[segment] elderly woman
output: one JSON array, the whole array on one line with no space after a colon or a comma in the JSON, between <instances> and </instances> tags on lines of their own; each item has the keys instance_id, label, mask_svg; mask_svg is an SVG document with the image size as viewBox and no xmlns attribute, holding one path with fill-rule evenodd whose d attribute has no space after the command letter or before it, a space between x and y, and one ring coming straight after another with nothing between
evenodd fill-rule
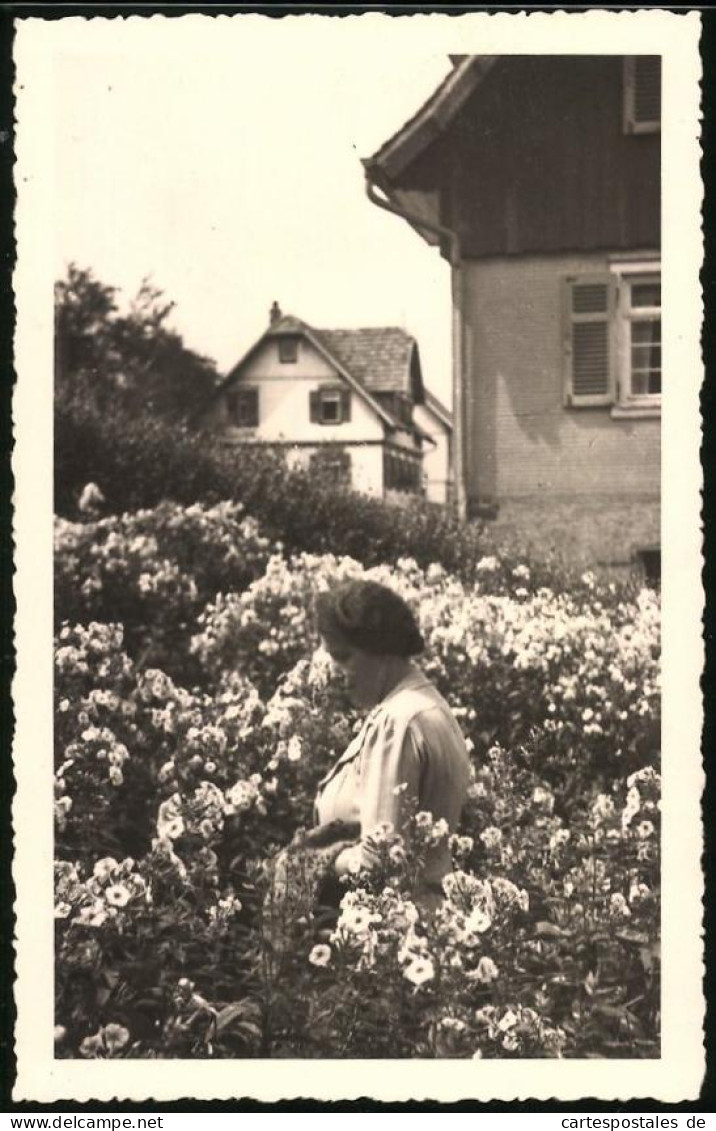
<instances>
[{"instance_id":1,"label":"elderly woman","mask_svg":"<svg viewBox=\"0 0 716 1131\"><path fill-rule=\"evenodd\" d=\"M406 602L390 589L370 580L351 580L319 595L316 602L317 624L326 650L346 677L349 696L356 707L370 710L357 736L319 784L315 808L319 839L322 829L353 827L360 830L355 844L341 846L333 861L335 875L372 868L376 858L370 843L370 833L379 823L388 822L401 833L410 814L422 810L430 812L435 820L444 819L450 832L456 831L469 780L469 761L463 736L445 700L411 659L423 651L423 640L414 616ZM429 905L440 900L442 879L452 866L446 837L426 857L419 897Z\"/></svg>"}]
</instances>

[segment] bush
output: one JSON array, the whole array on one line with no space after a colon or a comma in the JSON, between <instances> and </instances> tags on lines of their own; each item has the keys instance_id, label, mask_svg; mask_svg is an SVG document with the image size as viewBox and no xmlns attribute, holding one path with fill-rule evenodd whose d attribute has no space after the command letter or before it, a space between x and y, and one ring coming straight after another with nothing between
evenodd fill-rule
<instances>
[{"instance_id":1,"label":"bush","mask_svg":"<svg viewBox=\"0 0 716 1131\"><path fill-rule=\"evenodd\" d=\"M259 522L266 536L281 543L288 553L302 552L351 556L367 567L409 556L425 568L436 562L466 582L484 574L480 562L495 562L495 584L508 584L519 559L496 552L482 523L460 523L443 508L417 498L401 508L354 491L340 489L305 470L289 468L281 455L257 445L218 446L216 436L124 408L102 412L88 400L68 395L57 403L55 426L55 504L57 513L73 520L80 517L77 506L80 493L89 481L98 485L106 501L106 514L150 508L167 499L185 505L237 501ZM532 586L549 585L558 590L580 586L578 575L557 563L530 562ZM635 590L632 581L620 585L626 596Z\"/></svg>"},{"instance_id":2,"label":"bush","mask_svg":"<svg viewBox=\"0 0 716 1131\"><path fill-rule=\"evenodd\" d=\"M434 920L415 901L400 839L389 829L377 830L384 864L376 875L354 879L333 929L326 929L310 902L290 917L279 940L265 928L263 863L299 826L311 824L315 783L349 742L355 720L316 640L308 605L316 588L364 569L354 558L310 554L285 558L234 505L182 508L163 503L153 510L58 528L59 614L72 608L72 623L58 624L56 667L57 1018L60 1056L658 1056L658 604L652 592L631 599L587 576L574 590L555 592L537 584L528 567L481 557L472 582L407 559L371 570L418 607L426 642L425 667L454 708L473 753L474 774L443 907ZM415 815L412 847L446 835L427 815ZM148 646L163 654L174 675L147 661ZM194 687L182 685L181 673L197 675ZM173 585L140 583L167 576Z\"/></svg>"},{"instance_id":3,"label":"bush","mask_svg":"<svg viewBox=\"0 0 716 1131\"><path fill-rule=\"evenodd\" d=\"M238 592L262 574L271 551L277 548L261 535L254 520L245 517L240 503L182 507L164 502L155 508L95 521L80 523L57 519L55 527L55 608L64 620L117 622L122 625L125 648L134 659L141 657L143 665L160 666L175 677L190 682L201 677L201 671L193 670L187 646L205 604L218 594Z\"/></svg>"}]
</instances>

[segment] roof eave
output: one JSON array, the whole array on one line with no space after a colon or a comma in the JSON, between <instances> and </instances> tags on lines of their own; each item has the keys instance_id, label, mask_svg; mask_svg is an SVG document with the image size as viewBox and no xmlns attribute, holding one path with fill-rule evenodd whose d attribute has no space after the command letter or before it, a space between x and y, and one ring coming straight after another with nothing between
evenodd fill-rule
<instances>
[{"instance_id":1,"label":"roof eave","mask_svg":"<svg viewBox=\"0 0 716 1131\"><path fill-rule=\"evenodd\" d=\"M364 167L375 184L387 191L389 185L393 185L405 170L447 127L472 93L493 67L499 56L487 56L473 55L464 58L443 81L437 89L410 120L406 123L371 157L363 160Z\"/></svg>"}]
</instances>

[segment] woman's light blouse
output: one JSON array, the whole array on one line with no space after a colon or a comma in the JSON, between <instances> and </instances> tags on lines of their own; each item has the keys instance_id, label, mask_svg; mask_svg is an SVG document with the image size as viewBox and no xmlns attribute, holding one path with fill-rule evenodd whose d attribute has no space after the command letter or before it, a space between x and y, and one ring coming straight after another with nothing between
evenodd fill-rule
<instances>
[{"instance_id":1,"label":"woman's light blouse","mask_svg":"<svg viewBox=\"0 0 716 1131\"><path fill-rule=\"evenodd\" d=\"M461 731L447 703L423 673L414 668L367 717L361 729L342 756L319 784L316 805L317 824L324 824L336 820L360 823L362 842L342 854L340 870L370 868L375 861L374 851L365 839L381 822L389 822L399 833L412 812L429 811L435 820L445 819L451 834L456 830L470 778L469 758ZM451 863L447 839L443 839L427 858L423 882L435 886L450 869Z\"/></svg>"}]
</instances>

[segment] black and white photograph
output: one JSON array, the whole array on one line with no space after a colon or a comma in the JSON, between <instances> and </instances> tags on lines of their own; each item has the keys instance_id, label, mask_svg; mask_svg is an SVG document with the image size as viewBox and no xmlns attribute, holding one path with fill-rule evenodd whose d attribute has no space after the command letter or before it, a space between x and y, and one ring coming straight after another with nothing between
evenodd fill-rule
<instances>
[{"instance_id":1,"label":"black and white photograph","mask_svg":"<svg viewBox=\"0 0 716 1131\"><path fill-rule=\"evenodd\" d=\"M22 1099L162 1099L297 1095L343 1098L693 1097L703 1074L701 966L699 427L700 238L698 14L649 12L524 16L255 15L19 20L16 47L18 117L17 656L18 1093Z\"/></svg>"}]
</instances>

